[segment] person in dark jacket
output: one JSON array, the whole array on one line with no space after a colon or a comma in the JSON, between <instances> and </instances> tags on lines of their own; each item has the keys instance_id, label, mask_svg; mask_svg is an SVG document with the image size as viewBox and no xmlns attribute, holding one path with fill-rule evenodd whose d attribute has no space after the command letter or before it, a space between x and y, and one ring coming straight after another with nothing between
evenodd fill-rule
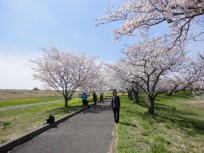
<instances>
[{"instance_id":1,"label":"person in dark jacket","mask_svg":"<svg viewBox=\"0 0 204 153\"><path fill-rule=\"evenodd\" d=\"M111 103L114 115L115 122L118 123L119 123L119 118L120 104L120 98L121 97L117 96L117 91L113 91L113 95Z\"/></svg>"},{"instance_id":2,"label":"person in dark jacket","mask_svg":"<svg viewBox=\"0 0 204 153\"><path fill-rule=\"evenodd\" d=\"M94 105L96 105L97 100L97 96L95 92L94 91L93 96Z\"/></svg>"},{"instance_id":3,"label":"person in dark jacket","mask_svg":"<svg viewBox=\"0 0 204 153\"><path fill-rule=\"evenodd\" d=\"M104 103L103 98L103 93L101 91L100 96L100 103Z\"/></svg>"}]
</instances>

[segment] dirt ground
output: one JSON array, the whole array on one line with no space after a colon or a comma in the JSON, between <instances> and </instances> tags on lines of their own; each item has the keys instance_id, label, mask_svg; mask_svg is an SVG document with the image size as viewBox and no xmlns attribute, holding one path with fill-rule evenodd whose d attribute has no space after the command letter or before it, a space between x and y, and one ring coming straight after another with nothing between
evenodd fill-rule
<instances>
[{"instance_id":1,"label":"dirt ground","mask_svg":"<svg viewBox=\"0 0 204 153\"><path fill-rule=\"evenodd\" d=\"M186 104L192 107L198 108L204 110L204 97L195 97L195 99L187 102L184 104Z\"/></svg>"}]
</instances>

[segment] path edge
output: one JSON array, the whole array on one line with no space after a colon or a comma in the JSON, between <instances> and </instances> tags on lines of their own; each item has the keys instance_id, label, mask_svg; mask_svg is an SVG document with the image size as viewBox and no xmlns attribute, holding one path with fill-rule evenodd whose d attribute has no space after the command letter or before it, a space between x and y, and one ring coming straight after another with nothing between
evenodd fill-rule
<instances>
[{"instance_id":1,"label":"path edge","mask_svg":"<svg viewBox=\"0 0 204 153\"><path fill-rule=\"evenodd\" d=\"M11 140L5 143L1 144L0 145L0 153L5 153L22 144L30 140L44 132L50 129L51 128L55 127L59 124L78 114L84 111L89 108L84 108L82 109L81 109L72 113L57 120L52 124L47 124L35 130L28 133L13 140ZM91 107L93 106L92 104Z\"/></svg>"}]
</instances>

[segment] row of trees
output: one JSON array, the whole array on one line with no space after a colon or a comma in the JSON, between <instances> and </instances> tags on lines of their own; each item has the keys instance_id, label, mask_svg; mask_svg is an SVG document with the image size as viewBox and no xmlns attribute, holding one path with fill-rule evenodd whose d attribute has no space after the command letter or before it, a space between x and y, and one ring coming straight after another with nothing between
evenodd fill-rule
<instances>
[{"instance_id":1,"label":"row of trees","mask_svg":"<svg viewBox=\"0 0 204 153\"><path fill-rule=\"evenodd\" d=\"M120 39L123 35L140 36L141 40L140 42L130 45L123 51L124 57L115 63L110 64L106 64L109 76L104 75L101 65L96 65L96 57L88 57L84 54L76 54L72 52L59 52L56 48L44 49L44 53L42 57L33 61L36 66L34 69L35 73L34 78L44 82L47 86L51 87L64 96L66 108L68 105L68 101L77 89L78 88L88 91L100 89L109 82L107 86L117 86L116 88L130 89L131 88L134 93L137 102L139 103L139 92L146 92L148 99L148 109L150 114L154 114L154 102L157 95L163 93L170 95L175 92L183 89L191 87L194 83L203 79L204 65L204 54L199 54L196 59L191 59L186 56L187 52L185 49L186 43L192 40L201 40L204 33L203 17L204 11L204 2L200 0L132 0L125 0L123 4L116 10L109 9L106 15L97 19L97 25L111 22L120 21L121 25L113 31L115 39ZM162 25L170 28L165 32L161 33L161 35L157 37L150 37L153 28ZM192 31L195 26L196 30Z\"/></svg>"},{"instance_id":2,"label":"row of trees","mask_svg":"<svg viewBox=\"0 0 204 153\"><path fill-rule=\"evenodd\" d=\"M123 52L124 57L120 60L112 64L106 64L112 71L112 76L122 82L123 88L127 88L132 90L135 96L137 104L139 101L139 92L146 92L148 99L147 103L150 114L154 114L154 102L157 95L161 93L165 93L170 96L172 93L191 87L196 82L203 80L204 70L204 54L199 54L196 60L188 57L187 58L186 44L193 40L202 40L204 32L204 22L203 18L204 10L204 1L200 0L130 0L125 0L123 4L117 9L113 10L112 8L107 11L107 14L97 19L97 25L118 21L122 24L118 28L113 29L114 39L121 39L124 35L129 36L140 36L141 40L140 42L128 46ZM154 27L158 27L161 28L161 26L169 29L165 32L157 34L157 37L151 35L154 31ZM196 27L196 31L192 29Z\"/></svg>"},{"instance_id":3,"label":"row of trees","mask_svg":"<svg viewBox=\"0 0 204 153\"><path fill-rule=\"evenodd\" d=\"M121 60L111 64L106 64L107 68L103 70L102 65L96 64L96 57L88 57L83 53L77 55L73 52L60 52L55 48L43 49L44 53L41 57L31 61L35 64L34 71L34 78L39 80L45 83L45 86L52 88L64 96L65 107L68 107L68 102L76 90L78 88L84 91L99 91L111 86L120 89L133 91L137 103L139 103L139 93L142 92L146 93L148 97L148 107L150 114L154 114L154 102L157 95L164 92L170 96L173 93L191 87L194 83L202 80L204 73L204 54L200 54L197 59L193 60L186 57L186 53L180 45L175 45L169 51L168 41L162 37L157 38L146 38L145 41L128 46L123 52L124 56Z\"/></svg>"},{"instance_id":4,"label":"row of trees","mask_svg":"<svg viewBox=\"0 0 204 153\"><path fill-rule=\"evenodd\" d=\"M88 91L99 90L99 88L102 90L104 82L102 78L102 74L101 65L97 64L96 63L96 58L94 57L87 57L84 53L78 54L68 51L64 52L60 52L60 51L53 47L48 49L43 49L44 53L42 56L32 61L35 65L33 68L34 72L34 79L40 80L40 81L44 83L45 86L50 88L50 87L55 90L59 93L63 95L65 103L65 107L68 107L68 102L71 98L72 96L75 92L77 88L81 88L81 90ZM100 87L98 86L100 83Z\"/></svg>"},{"instance_id":5,"label":"row of trees","mask_svg":"<svg viewBox=\"0 0 204 153\"><path fill-rule=\"evenodd\" d=\"M126 82L127 88L131 88L135 96L137 104L139 101L139 93L142 92L146 93L148 98L148 107L150 114L154 114L154 103L155 99L158 94L165 93L170 96L173 93L187 88L191 88L194 83L201 80L204 74L204 70L203 63L204 65L203 55L199 55L197 59L193 60L186 57L186 52L179 46L175 46L169 51L169 47L163 38L155 38L151 39L147 39L139 43L131 45L127 49L123 51L124 57L120 60L116 62L111 64L106 65L112 70L112 74L114 78L116 78L122 82Z\"/></svg>"}]
</instances>

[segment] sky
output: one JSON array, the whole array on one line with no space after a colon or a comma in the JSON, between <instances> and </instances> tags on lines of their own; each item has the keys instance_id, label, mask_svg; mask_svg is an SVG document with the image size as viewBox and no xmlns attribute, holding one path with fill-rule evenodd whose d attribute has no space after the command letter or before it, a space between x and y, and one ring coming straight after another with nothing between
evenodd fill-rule
<instances>
[{"instance_id":1,"label":"sky","mask_svg":"<svg viewBox=\"0 0 204 153\"><path fill-rule=\"evenodd\" d=\"M33 73L31 60L41 56L43 48L55 47L62 51L70 50L78 53L81 52L85 52L89 56L97 56L99 61L108 62L112 62L116 61L122 57L121 50L125 46L123 45L132 43L134 39L124 38L119 42L113 42L113 37L111 30L116 27L115 23L95 26L96 22L95 19L105 14L108 8L113 4L116 6L123 2L122 1L114 0L59 0L61 1L53 0L0 0L0 79L0 89L33 89L34 87L43 88L42 83L33 79L32 75ZM190 48L199 48L199 45L191 45Z\"/></svg>"},{"instance_id":2,"label":"sky","mask_svg":"<svg viewBox=\"0 0 204 153\"><path fill-rule=\"evenodd\" d=\"M111 31L113 25L106 25L95 27L96 22L95 19L105 14L109 6L117 0L88 0L84 1L80 0L62 0L58 1L54 0L31 0L27 1L23 0L0 0L0 79L0 89L32 89L35 87L42 88L41 83L32 77L33 72L31 68L33 64L29 61L42 55L41 49L44 48L55 47L62 51L69 50L77 52L85 52L89 56L97 56L99 61L111 62L115 61L121 57L120 49L122 45L119 43L113 43L113 37Z\"/></svg>"}]
</instances>

